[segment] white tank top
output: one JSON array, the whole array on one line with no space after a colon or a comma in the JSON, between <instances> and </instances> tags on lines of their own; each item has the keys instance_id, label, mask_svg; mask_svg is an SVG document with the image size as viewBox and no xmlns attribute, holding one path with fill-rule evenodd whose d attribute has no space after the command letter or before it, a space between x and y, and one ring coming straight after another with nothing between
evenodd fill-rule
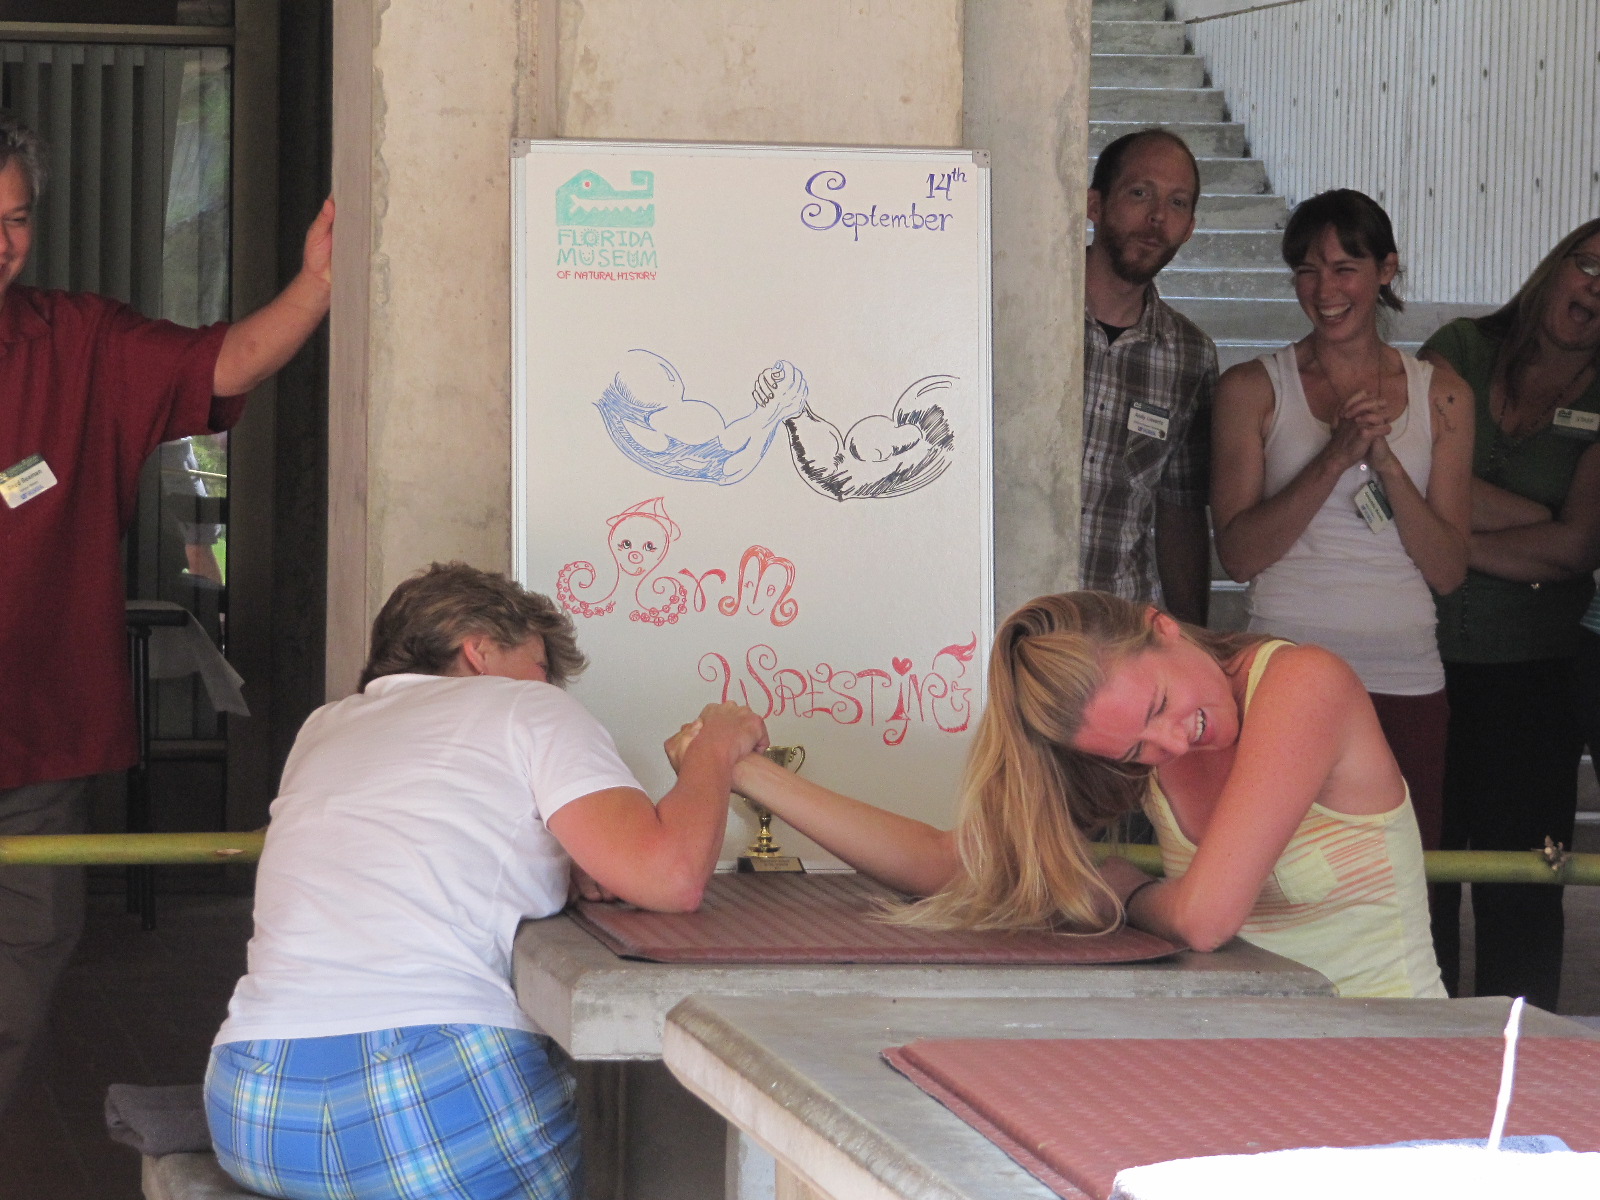
<instances>
[{"instance_id":1,"label":"white tank top","mask_svg":"<svg viewBox=\"0 0 1600 1200\"><path fill-rule=\"evenodd\" d=\"M1400 695L1427 695L1444 688L1444 676L1435 636L1435 609L1429 587L1401 544L1396 525L1374 534L1356 509L1355 494L1374 474L1359 464L1346 470L1317 514L1286 554L1252 581L1249 593L1250 629L1325 647L1349 661L1369 692ZM1274 412L1265 443L1265 497L1279 493L1330 440L1330 428L1310 414L1292 345L1260 358L1274 387ZM1388 443L1420 492L1427 492L1433 445L1428 391L1433 367L1401 353L1407 384L1407 405L1396 420Z\"/></svg>"}]
</instances>

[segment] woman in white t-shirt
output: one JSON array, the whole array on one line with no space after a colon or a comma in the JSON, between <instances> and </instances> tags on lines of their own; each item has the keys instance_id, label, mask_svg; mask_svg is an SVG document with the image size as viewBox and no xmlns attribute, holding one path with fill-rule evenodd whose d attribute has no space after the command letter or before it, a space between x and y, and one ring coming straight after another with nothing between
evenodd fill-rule
<instances>
[{"instance_id":1,"label":"woman in white t-shirt","mask_svg":"<svg viewBox=\"0 0 1600 1200\"><path fill-rule=\"evenodd\" d=\"M1439 847L1447 708L1432 593L1449 593L1465 579L1473 433L1471 395L1455 372L1426 364L1382 341L1377 310L1403 308L1392 287L1399 264L1392 226L1382 207L1360 192L1342 188L1312 197L1296 208L1283 235L1283 257L1293 272L1296 296L1313 329L1304 339L1227 371L1220 381L1213 418L1212 512L1219 558L1232 579L1250 582L1248 630L1327 647L1351 664L1367 690L1410 790L1426 849Z\"/></svg>"},{"instance_id":2,"label":"woman in white t-shirt","mask_svg":"<svg viewBox=\"0 0 1600 1200\"><path fill-rule=\"evenodd\" d=\"M399 585L376 620L361 692L314 712L289 755L260 864L249 962L213 1048L206 1086L207 1112L220 1163L239 1182L264 1195L302 1200L407 1196L566 1200L577 1188L578 1141L571 1076L521 1011L510 987L511 941L520 920L555 914L566 902L572 863L616 896L650 910L695 909L721 847L733 764L767 743L760 718L739 705L709 705L692 762L659 804L652 804L619 758L609 735L561 686L583 668L570 617L505 578L457 563L435 566Z\"/></svg>"}]
</instances>

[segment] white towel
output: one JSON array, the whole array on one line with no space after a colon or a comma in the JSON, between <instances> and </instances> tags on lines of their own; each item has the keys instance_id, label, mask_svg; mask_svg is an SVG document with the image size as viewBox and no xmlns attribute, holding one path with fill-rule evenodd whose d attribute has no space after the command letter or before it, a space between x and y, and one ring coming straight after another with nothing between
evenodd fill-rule
<instances>
[{"instance_id":1,"label":"white towel","mask_svg":"<svg viewBox=\"0 0 1600 1200\"><path fill-rule=\"evenodd\" d=\"M150 631L149 648L149 673L151 679L169 679L198 674L216 711L248 716L249 710L242 693L243 678L233 669L193 616L186 613L187 619L182 626L153 626ZM177 609L177 605L163 605Z\"/></svg>"},{"instance_id":2,"label":"white towel","mask_svg":"<svg viewBox=\"0 0 1600 1200\"><path fill-rule=\"evenodd\" d=\"M1476 1145L1433 1144L1395 1147L1294 1149L1250 1155L1228 1155L1183 1159L1125 1169L1117 1174L1110 1200L1338 1200L1412 1200L1419 1197L1448 1197L1452 1200L1501 1200L1518 1195L1553 1200L1600 1197L1600 1153L1548 1153L1490 1152Z\"/></svg>"}]
</instances>

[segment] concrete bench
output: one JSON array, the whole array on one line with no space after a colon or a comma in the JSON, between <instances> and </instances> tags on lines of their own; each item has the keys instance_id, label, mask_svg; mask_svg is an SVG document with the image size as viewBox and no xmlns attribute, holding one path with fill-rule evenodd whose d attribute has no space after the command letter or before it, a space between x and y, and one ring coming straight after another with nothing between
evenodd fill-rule
<instances>
[{"instance_id":1,"label":"concrete bench","mask_svg":"<svg viewBox=\"0 0 1600 1200\"><path fill-rule=\"evenodd\" d=\"M145 1200L261 1200L261 1194L243 1188L222 1171L214 1154L206 1152L168 1154L158 1157L145 1156L142 1160L142 1186Z\"/></svg>"}]
</instances>

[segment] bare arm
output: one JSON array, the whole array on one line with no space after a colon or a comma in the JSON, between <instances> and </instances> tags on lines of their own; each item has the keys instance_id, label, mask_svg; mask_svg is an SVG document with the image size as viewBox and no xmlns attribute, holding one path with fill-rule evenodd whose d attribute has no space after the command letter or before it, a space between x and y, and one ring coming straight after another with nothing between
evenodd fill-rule
<instances>
[{"instance_id":1,"label":"bare arm","mask_svg":"<svg viewBox=\"0 0 1600 1200\"><path fill-rule=\"evenodd\" d=\"M1474 477L1471 481L1471 528L1473 533L1491 532L1553 520L1553 512L1542 504Z\"/></svg>"},{"instance_id":2,"label":"bare arm","mask_svg":"<svg viewBox=\"0 0 1600 1200\"><path fill-rule=\"evenodd\" d=\"M734 767L746 753L766 748L766 732L758 716L740 705L710 705L701 715L702 730L685 752L675 786L654 806L643 792L633 788L606 789L573 800L549 817L549 829L578 865L606 891L639 906L659 911L693 911L698 905L721 849Z\"/></svg>"},{"instance_id":3,"label":"bare arm","mask_svg":"<svg viewBox=\"0 0 1600 1200\"><path fill-rule=\"evenodd\" d=\"M1470 497L1473 433L1467 386L1451 368L1436 366L1430 383L1429 412L1431 420L1432 456L1427 493L1424 497L1388 444L1387 438L1374 439L1367 458L1381 482L1393 512L1401 544L1434 593L1445 594L1455 590L1465 579L1470 528Z\"/></svg>"},{"instance_id":4,"label":"bare arm","mask_svg":"<svg viewBox=\"0 0 1600 1200\"><path fill-rule=\"evenodd\" d=\"M1470 542L1470 565L1477 570L1509 580L1532 583L1557 581L1588 574L1600 566L1600 443L1587 449L1580 458L1565 502L1554 520L1490 532L1474 533Z\"/></svg>"},{"instance_id":5,"label":"bare arm","mask_svg":"<svg viewBox=\"0 0 1600 1200\"><path fill-rule=\"evenodd\" d=\"M757 755L745 758L735 769L734 789L763 806L851 866L898 891L917 896L932 895L950 882L959 867L953 834L823 788Z\"/></svg>"},{"instance_id":6,"label":"bare arm","mask_svg":"<svg viewBox=\"0 0 1600 1200\"><path fill-rule=\"evenodd\" d=\"M1167 608L1181 620L1203 626L1207 622L1210 588L1210 554L1209 531L1205 510L1186 508L1158 501L1156 512L1156 553L1158 572Z\"/></svg>"},{"instance_id":7,"label":"bare arm","mask_svg":"<svg viewBox=\"0 0 1600 1200\"><path fill-rule=\"evenodd\" d=\"M334 207L330 196L307 232L301 271L273 300L228 328L214 369L213 394L219 396L243 395L281 369L303 345L328 312L331 293L331 262Z\"/></svg>"},{"instance_id":8,"label":"bare arm","mask_svg":"<svg viewBox=\"0 0 1600 1200\"><path fill-rule=\"evenodd\" d=\"M1231 367L1220 381L1213 427L1212 511L1219 557L1229 576L1240 583L1251 580L1284 556L1312 521L1345 469L1361 460L1374 436L1354 421L1340 420L1329 443L1277 494L1265 497L1265 440L1273 408L1273 389L1265 368L1257 361Z\"/></svg>"},{"instance_id":9,"label":"bare arm","mask_svg":"<svg viewBox=\"0 0 1600 1200\"><path fill-rule=\"evenodd\" d=\"M1213 950L1236 934L1254 907L1261 889L1314 800L1328 803L1330 795L1359 797L1348 811L1384 812L1400 804L1404 795L1403 783L1359 680L1343 661L1316 646L1279 649L1266 670L1238 744L1233 767L1205 828L1199 832L1197 853L1189 870L1181 878L1141 889L1133 899L1128 918L1137 925L1201 950ZM1135 872L1113 869L1105 875L1124 897L1138 881Z\"/></svg>"}]
</instances>

